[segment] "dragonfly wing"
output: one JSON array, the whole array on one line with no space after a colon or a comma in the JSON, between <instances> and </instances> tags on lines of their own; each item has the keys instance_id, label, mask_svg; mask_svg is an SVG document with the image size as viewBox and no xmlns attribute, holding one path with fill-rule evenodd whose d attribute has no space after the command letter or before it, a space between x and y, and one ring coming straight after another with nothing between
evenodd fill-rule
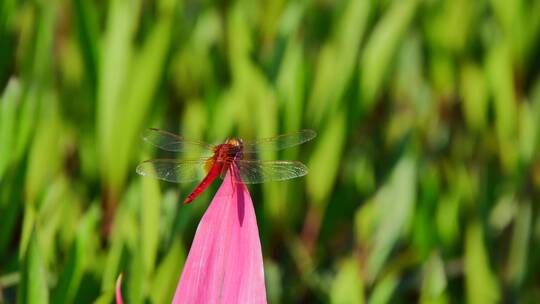
<instances>
[{"instance_id":1,"label":"dragonfly wing","mask_svg":"<svg viewBox=\"0 0 540 304\"><path fill-rule=\"evenodd\" d=\"M143 131L142 138L146 141L159 148L163 150L175 152L211 152L213 146L203 142L184 138L184 137L177 135L173 133L155 128L150 128Z\"/></svg>"},{"instance_id":2,"label":"dragonfly wing","mask_svg":"<svg viewBox=\"0 0 540 304\"><path fill-rule=\"evenodd\" d=\"M165 159L156 159L154 160L149 160L142 163L135 169L137 173L143 176L147 176L170 182L181 183L197 181L204 179L205 172L204 167L206 160L203 159L199 160L187 160Z\"/></svg>"},{"instance_id":3,"label":"dragonfly wing","mask_svg":"<svg viewBox=\"0 0 540 304\"><path fill-rule=\"evenodd\" d=\"M274 161L252 160L239 160L235 162L242 182L246 184L253 184L271 181L282 181L299 177L306 175L308 171L307 167L302 163L298 161Z\"/></svg>"},{"instance_id":4,"label":"dragonfly wing","mask_svg":"<svg viewBox=\"0 0 540 304\"><path fill-rule=\"evenodd\" d=\"M243 142L243 153L255 153L260 151L279 150L299 145L308 141L312 139L316 136L316 132L312 130L308 129L304 129L296 132L280 135L251 142Z\"/></svg>"}]
</instances>

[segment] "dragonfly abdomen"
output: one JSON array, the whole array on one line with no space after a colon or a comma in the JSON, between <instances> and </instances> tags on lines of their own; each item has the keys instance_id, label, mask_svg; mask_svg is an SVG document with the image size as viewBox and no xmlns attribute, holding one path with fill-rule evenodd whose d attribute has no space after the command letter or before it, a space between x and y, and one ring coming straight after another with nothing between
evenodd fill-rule
<instances>
[{"instance_id":1,"label":"dragonfly abdomen","mask_svg":"<svg viewBox=\"0 0 540 304\"><path fill-rule=\"evenodd\" d=\"M188 204L192 201L210 185L216 177L220 175L222 170L223 164L223 162L221 162L215 161L209 171L205 177L189 195L184 201L184 204Z\"/></svg>"}]
</instances>

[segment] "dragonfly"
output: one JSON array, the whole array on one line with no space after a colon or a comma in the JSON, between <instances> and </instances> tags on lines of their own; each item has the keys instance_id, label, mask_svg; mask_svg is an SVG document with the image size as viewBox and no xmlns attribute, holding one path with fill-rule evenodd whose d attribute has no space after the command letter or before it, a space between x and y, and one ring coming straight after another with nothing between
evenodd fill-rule
<instances>
[{"instance_id":1,"label":"dragonfly","mask_svg":"<svg viewBox=\"0 0 540 304\"><path fill-rule=\"evenodd\" d=\"M188 139L170 132L155 128L149 128L142 135L143 140L164 151L186 153L197 151L209 157L200 156L196 159L182 159L168 158L147 160L137 166L136 172L141 175L155 178L165 181L179 183L187 183L201 180L184 201L184 205L190 203L198 196L218 177L224 178L228 172L233 176L235 181L245 184L255 184L273 181L282 181L304 176L308 173L307 167L299 161L279 160L262 160L254 159L253 156L264 151L275 151L297 146L313 139L316 135L315 131L308 129L254 141L244 141L236 137L227 138L223 144L211 145L201 141Z\"/></svg>"}]
</instances>

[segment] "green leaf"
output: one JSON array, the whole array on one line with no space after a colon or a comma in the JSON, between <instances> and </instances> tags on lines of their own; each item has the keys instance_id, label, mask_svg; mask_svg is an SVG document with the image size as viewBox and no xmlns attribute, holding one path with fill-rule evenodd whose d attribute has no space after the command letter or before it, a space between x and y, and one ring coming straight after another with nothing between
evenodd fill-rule
<instances>
[{"instance_id":1,"label":"green leaf","mask_svg":"<svg viewBox=\"0 0 540 304\"><path fill-rule=\"evenodd\" d=\"M180 238L175 238L171 246L157 269L153 280L151 284L150 293L150 297L154 303L164 303L172 300L176 287L178 281L182 270L181 265L183 265L185 258L185 254Z\"/></svg>"},{"instance_id":2,"label":"green leaf","mask_svg":"<svg viewBox=\"0 0 540 304\"><path fill-rule=\"evenodd\" d=\"M99 52L98 19L97 10L93 1L75 0L73 3L73 7L76 18L74 18L77 24L77 29L79 41L84 61L85 66L90 82L95 90L98 72L97 68L99 60Z\"/></svg>"},{"instance_id":3,"label":"green leaf","mask_svg":"<svg viewBox=\"0 0 540 304\"><path fill-rule=\"evenodd\" d=\"M399 283L398 274L394 273L389 273L391 274L386 275L375 285L371 294L369 298L368 303L373 304L377 304L390 303L391 298Z\"/></svg>"},{"instance_id":4,"label":"green leaf","mask_svg":"<svg viewBox=\"0 0 540 304\"><path fill-rule=\"evenodd\" d=\"M359 304L364 302L364 294L363 279L360 273L360 267L355 258L349 258L348 260L342 261L335 279L334 280L330 289L330 302L336 304L345 303L349 304L355 303Z\"/></svg>"},{"instance_id":5,"label":"green leaf","mask_svg":"<svg viewBox=\"0 0 540 304\"><path fill-rule=\"evenodd\" d=\"M68 226L72 223L66 218L74 218L72 214L66 214L69 206L67 202L72 203L77 203L70 200L67 181L62 175L50 180L48 185L44 188L43 194L40 198L37 205L36 223L40 228L40 240L42 245L41 252L44 260L47 265L56 263L59 256L55 243L57 235L63 226Z\"/></svg>"},{"instance_id":6,"label":"green leaf","mask_svg":"<svg viewBox=\"0 0 540 304\"><path fill-rule=\"evenodd\" d=\"M125 181L128 166L132 160L131 152L137 145L140 139L139 132L146 115L149 110L161 79L169 47L172 24L172 14L162 15L159 22L148 35L142 48L133 58L130 72L126 79L127 83L125 90L115 109L114 121L118 120L122 127L109 130L112 134L112 141L107 157L111 159L110 168L110 176L113 189L120 187Z\"/></svg>"},{"instance_id":7,"label":"green leaf","mask_svg":"<svg viewBox=\"0 0 540 304\"><path fill-rule=\"evenodd\" d=\"M460 203L458 195L453 193L440 196L442 197L437 201L437 210L435 216L438 233L443 244L447 246L453 245L458 239L460 231L459 224L459 219Z\"/></svg>"},{"instance_id":8,"label":"green leaf","mask_svg":"<svg viewBox=\"0 0 540 304\"><path fill-rule=\"evenodd\" d=\"M13 157L15 162L19 161L25 154L32 139L32 135L36 132L36 126L39 120L37 119L41 102L40 92L34 87L29 87L21 102L21 108L18 116L18 120L16 128L16 137Z\"/></svg>"},{"instance_id":9,"label":"green leaf","mask_svg":"<svg viewBox=\"0 0 540 304\"><path fill-rule=\"evenodd\" d=\"M19 259L24 259L24 256L28 249L29 244L34 232L34 227L36 220L36 212L34 206L30 205L26 205L24 209L24 214L23 219L21 236L19 246L18 248L19 252Z\"/></svg>"},{"instance_id":10,"label":"green leaf","mask_svg":"<svg viewBox=\"0 0 540 304\"><path fill-rule=\"evenodd\" d=\"M116 279L121 271L122 272L120 268L123 248L124 248L124 243L118 238L112 238L111 247L108 249L103 271L101 278L102 278L101 290L105 292L113 287Z\"/></svg>"},{"instance_id":11,"label":"green leaf","mask_svg":"<svg viewBox=\"0 0 540 304\"><path fill-rule=\"evenodd\" d=\"M496 201L494 206L491 210L489 218L490 229L491 227L496 233L500 233L507 228L510 223L515 219L518 207L518 204L516 200L515 193L512 191L505 191Z\"/></svg>"},{"instance_id":12,"label":"green leaf","mask_svg":"<svg viewBox=\"0 0 540 304\"><path fill-rule=\"evenodd\" d=\"M447 300L445 292L447 285L447 281L443 261L438 253L434 252L424 265L423 268L423 278L422 282L421 289L420 303L448 303L448 298Z\"/></svg>"},{"instance_id":13,"label":"green leaf","mask_svg":"<svg viewBox=\"0 0 540 304\"><path fill-rule=\"evenodd\" d=\"M8 29L12 26L12 22L15 17L15 10L17 2L16 0L5 0L7 1L3 1L0 5L0 37L4 37L5 36Z\"/></svg>"},{"instance_id":14,"label":"green leaf","mask_svg":"<svg viewBox=\"0 0 540 304\"><path fill-rule=\"evenodd\" d=\"M489 257L485 245L482 226L476 222L468 224L465 236L465 254L464 267L466 283L466 294L468 303L494 303L500 301L500 292L498 284L489 264Z\"/></svg>"},{"instance_id":15,"label":"green leaf","mask_svg":"<svg viewBox=\"0 0 540 304\"><path fill-rule=\"evenodd\" d=\"M303 56L302 54L304 50L296 37L291 37L287 45L287 47L276 81L276 90L277 98L283 108L284 114L284 132L292 132L301 129L303 115L303 110L305 78Z\"/></svg>"},{"instance_id":16,"label":"green leaf","mask_svg":"<svg viewBox=\"0 0 540 304\"><path fill-rule=\"evenodd\" d=\"M112 289L102 293L94 302L94 304L110 304L113 300L115 295L115 291L116 290Z\"/></svg>"},{"instance_id":17,"label":"green leaf","mask_svg":"<svg viewBox=\"0 0 540 304\"><path fill-rule=\"evenodd\" d=\"M377 212L376 217L379 223L375 233L373 247L370 251L368 259L368 278L371 280L375 279L383 266L391 251L398 239L405 233L413 214L416 197L416 160L410 156L404 156L395 167L387 183L378 192L375 197L375 203Z\"/></svg>"},{"instance_id":18,"label":"green leaf","mask_svg":"<svg viewBox=\"0 0 540 304\"><path fill-rule=\"evenodd\" d=\"M157 179L143 178L141 187L142 193L141 220L141 249L145 276L151 277L154 268L157 252L159 239L161 195Z\"/></svg>"},{"instance_id":19,"label":"green leaf","mask_svg":"<svg viewBox=\"0 0 540 304\"><path fill-rule=\"evenodd\" d=\"M538 123L536 118L538 117L538 113L534 109L532 104L524 101L520 103L519 112L519 148L520 156L523 162L527 164L531 163L533 160L535 155L535 151L537 144L537 140L539 133Z\"/></svg>"},{"instance_id":20,"label":"green leaf","mask_svg":"<svg viewBox=\"0 0 540 304\"><path fill-rule=\"evenodd\" d=\"M524 7L526 2L521 1L490 0L491 8L497 21L512 52L513 59L520 65L526 62L524 60L525 50L525 40L530 28L526 27L524 13L526 10Z\"/></svg>"},{"instance_id":21,"label":"green leaf","mask_svg":"<svg viewBox=\"0 0 540 304\"><path fill-rule=\"evenodd\" d=\"M331 40L322 47L317 63L313 87L308 104L309 116L312 123L316 125L320 124L321 120L328 115L333 115L340 103L351 80L357 60L359 47L363 37L370 12L370 0L350 0L343 6L342 15L338 17Z\"/></svg>"},{"instance_id":22,"label":"green leaf","mask_svg":"<svg viewBox=\"0 0 540 304\"><path fill-rule=\"evenodd\" d=\"M89 243L92 236L96 231L99 214L99 208L94 204L89 211L85 215L78 229L76 240L68 256L66 265L60 276L58 284L53 293L52 298L54 303L72 303L80 286L83 274L86 269L90 253L90 248Z\"/></svg>"},{"instance_id":23,"label":"green leaf","mask_svg":"<svg viewBox=\"0 0 540 304\"><path fill-rule=\"evenodd\" d=\"M264 263L264 271L265 281L268 303L282 303L283 291L283 283L281 267L272 260L268 258L265 258Z\"/></svg>"},{"instance_id":24,"label":"green leaf","mask_svg":"<svg viewBox=\"0 0 540 304\"><path fill-rule=\"evenodd\" d=\"M138 250L129 250L131 254L129 262L129 270L124 276L123 280L126 286L127 302L132 303L143 303L144 297L147 292L146 287L146 278L143 259L142 251Z\"/></svg>"},{"instance_id":25,"label":"green leaf","mask_svg":"<svg viewBox=\"0 0 540 304\"><path fill-rule=\"evenodd\" d=\"M131 183L127 190L117 209L117 213L110 238L111 245L106 254L106 259L104 264L101 285L101 290L104 291L114 287L116 280L121 272L125 273L124 282L128 281L131 274L122 267L128 264L124 259L126 255L125 253L139 251L138 241L141 232L139 228L138 214L140 190L138 183Z\"/></svg>"},{"instance_id":26,"label":"green leaf","mask_svg":"<svg viewBox=\"0 0 540 304\"><path fill-rule=\"evenodd\" d=\"M13 198L16 197L17 190L12 187L13 183L8 184L6 183L0 183L4 189L0 195L0 260L5 259L7 255L12 254L10 242L12 240L13 232L20 227L19 223L22 205ZM21 241L20 246L22 243L22 239Z\"/></svg>"},{"instance_id":27,"label":"green leaf","mask_svg":"<svg viewBox=\"0 0 540 304\"><path fill-rule=\"evenodd\" d=\"M10 163L13 157L13 153L10 152L14 150L16 133L15 131L18 103L20 102L21 90L21 86L16 78L12 78L8 83L6 88L0 100L0 182L2 179L3 175Z\"/></svg>"},{"instance_id":28,"label":"green leaf","mask_svg":"<svg viewBox=\"0 0 540 304\"><path fill-rule=\"evenodd\" d=\"M485 3L480 1L457 0L455 1L443 1L426 3L431 10L421 16L426 19L425 29L427 32L426 39L427 44L439 50L443 50L454 53L460 53L464 51L470 38L475 32L470 29Z\"/></svg>"},{"instance_id":29,"label":"green leaf","mask_svg":"<svg viewBox=\"0 0 540 304\"><path fill-rule=\"evenodd\" d=\"M512 60L507 46L503 44L499 44L492 47L487 58L487 63L486 72L489 77L490 85L493 96L496 130L501 160L503 165L506 170L512 170L516 168L517 162L518 150L512 148L518 145L517 127L518 115L517 103L515 99L516 93L514 90L514 79L512 69Z\"/></svg>"},{"instance_id":30,"label":"green leaf","mask_svg":"<svg viewBox=\"0 0 540 304\"><path fill-rule=\"evenodd\" d=\"M512 238L510 246L509 262L508 267L509 277L514 288L518 288L522 285L527 269L530 244L529 245L532 225L532 217L531 202L523 202L519 208L518 212L515 217Z\"/></svg>"},{"instance_id":31,"label":"green leaf","mask_svg":"<svg viewBox=\"0 0 540 304\"><path fill-rule=\"evenodd\" d=\"M123 132L124 128L123 124L116 124L122 112L127 110L121 106L121 101L125 99L123 90L128 78L132 54L131 42L134 36L137 26L136 22L140 6L140 1L116 0L110 2L106 29L101 51L97 89L97 107L96 111L97 119L97 134L102 173L108 178L111 183L112 191L117 191L121 184L121 180L111 181L113 175L121 176L121 172L114 172L114 157L118 157L114 142L118 139L115 134Z\"/></svg>"},{"instance_id":32,"label":"green leaf","mask_svg":"<svg viewBox=\"0 0 540 304\"><path fill-rule=\"evenodd\" d=\"M322 132L314 139L313 144L316 145L308 164L310 171L306 177L307 189L309 196L311 197L312 203L319 207L324 207L329 196L333 188L336 177L339 169L342 152L345 146L346 136L346 115L342 109L331 118L326 128L317 131Z\"/></svg>"},{"instance_id":33,"label":"green leaf","mask_svg":"<svg viewBox=\"0 0 540 304\"><path fill-rule=\"evenodd\" d=\"M58 106L56 98L50 94L44 97L44 101L47 103L47 107L43 107L39 120L35 136L31 145L28 160L28 165L25 183L25 193L30 204L36 203L36 200L43 190L60 168L61 155L60 150L60 142L61 120L58 110Z\"/></svg>"},{"instance_id":34,"label":"green leaf","mask_svg":"<svg viewBox=\"0 0 540 304\"><path fill-rule=\"evenodd\" d=\"M31 304L48 303L49 301L49 293L46 278L46 273L45 266L43 261L39 244L35 229L33 229L25 256L24 256L21 281L18 291L17 300L17 304L33 303Z\"/></svg>"},{"instance_id":35,"label":"green leaf","mask_svg":"<svg viewBox=\"0 0 540 304\"><path fill-rule=\"evenodd\" d=\"M370 36L360 60L360 88L362 95L363 101L368 109L372 107L376 100L383 84L384 79L389 70L393 58L399 44L415 13L418 1L416 0L405 0L401 1L393 1L388 11L378 23Z\"/></svg>"},{"instance_id":36,"label":"green leaf","mask_svg":"<svg viewBox=\"0 0 540 304\"><path fill-rule=\"evenodd\" d=\"M462 107L468 127L474 131L481 131L487 124L488 100L488 92L486 86L486 81L482 69L473 63L466 63L461 70L461 83Z\"/></svg>"}]
</instances>

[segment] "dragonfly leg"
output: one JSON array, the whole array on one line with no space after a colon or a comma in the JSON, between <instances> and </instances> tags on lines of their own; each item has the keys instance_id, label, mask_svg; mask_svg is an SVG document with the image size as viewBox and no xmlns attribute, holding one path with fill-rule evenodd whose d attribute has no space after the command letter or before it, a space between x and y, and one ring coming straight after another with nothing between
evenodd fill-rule
<instances>
[{"instance_id":1,"label":"dragonfly leg","mask_svg":"<svg viewBox=\"0 0 540 304\"><path fill-rule=\"evenodd\" d=\"M238 219L241 227L243 225L244 215L245 209L244 211L245 205L244 196L244 190L238 168L234 162L230 166L229 170L231 170L230 173L231 175L232 173L233 192L237 198L237 205Z\"/></svg>"},{"instance_id":2,"label":"dragonfly leg","mask_svg":"<svg viewBox=\"0 0 540 304\"><path fill-rule=\"evenodd\" d=\"M236 167L234 163L232 163L229 167L229 172L232 176L231 181L232 183L233 191L236 191L238 180L237 181L238 176L237 175L237 171Z\"/></svg>"}]
</instances>

